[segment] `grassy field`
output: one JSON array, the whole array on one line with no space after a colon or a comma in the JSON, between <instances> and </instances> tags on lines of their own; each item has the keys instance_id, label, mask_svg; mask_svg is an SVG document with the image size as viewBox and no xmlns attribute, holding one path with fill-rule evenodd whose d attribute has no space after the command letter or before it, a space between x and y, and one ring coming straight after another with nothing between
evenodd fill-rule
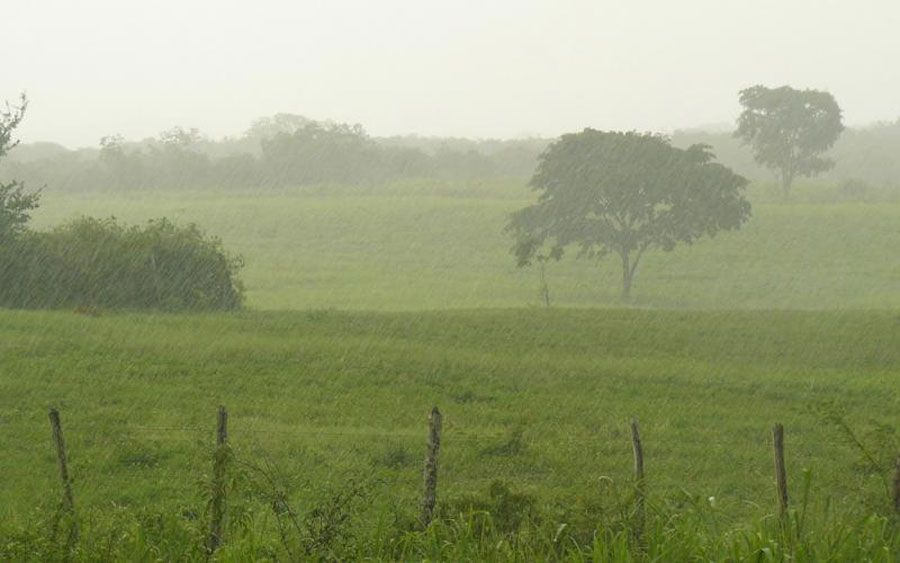
<instances>
[{"instance_id":1,"label":"grassy field","mask_svg":"<svg viewBox=\"0 0 900 563\"><path fill-rule=\"evenodd\" d=\"M248 306L258 309L292 309L325 308L393 311L526 306L539 304L538 275L534 269L518 270L508 251L512 243L502 231L509 213L527 204L531 195L518 183L478 186L413 188L400 186L374 195L327 188L317 192L107 193L64 195L48 191L34 219L37 227L48 227L82 214L117 217L131 223L165 215L180 222L193 221L224 240L227 248L244 256ZM753 217L743 229L667 253L648 254L637 276L633 306L652 308L711 309L900 309L900 203L785 204L755 203ZM547 268L550 290L555 304L573 307L619 307L620 265L611 257L599 263L570 258Z\"/></svg>"},{"instance_id":2,"label":"grassy field","mask_svg":"<svg viewBox=\"0 0 900 563\"><path fill-rule=\"evenodd\" d=\"M425 415L434 403L446 413L440 484L441 500L485 493L497 478L545 507L559 505L568 510L621 497L629 489L631 465L628 422L638 416L643 430L652 503L659 507L714 497L714 526L745 527L774 513L770 429L777 420L787 427L788 472L799 503L803 468L811 469L810 511L854 522L869 513L889 511L885 480L898 445L895 431L900 421L900 315L886 312L707 312L537 309L416 313L258 312L211 316L115 315L94 318L66 313L0 312L0 471L7 486L0 488L3 522L26 527L34 507L50 504L59 487L45 408L56 404L62 411L79 509L157 511L170 514L203 513L202 481L209 475L216 405L230 408L230 435L237 462L273 467L289 477L286 493L302 507L347 480L378 477L366 522L383 522L391 513L416 514L426 430ZM841 429L838 420L846 422L875 456L882 471L874 469ZM247 486L238 486L239 507L263 505Z\"/></svg>"},{"instance_id":3,"label":"grassy field","mask_svg":"<svg viewBox=\"0 0 900 563\"><path fill-rule=\"evenodd\" d=\"M84 213L139 223L156 216L198 223L246 259L247 310L233 314L193 315L0 311L0 489L0 559L63 557L53 534L59 487L47 418L50 405L62 410L82 534L76 559L203 559L216 407L224 403L230 412L229 517L223 559L328 557L345 560L368 556L393 559L758 560L897 560L898 535L887 492L900 426L900 203L776 203L761 197L746 228L667 254L648 255L627 308L619 301L619 271L612 258L598 264L569 258L547 269L554 308L540 307L536 270L516 270L503 229L507 215L530 200L521 184L397 187L376 191L333 189L278 192L45 195L34 224L43 229ZM424 532L415 531L428 410L438 404L445 415L439 482L439 522ZM776 421L785 424L793 522L788 533L775 525L770 429ZM635 537L629 420L639 418L645 445L649 495L648 526L643 540ZM285 511L272 510L285 500L302 516L294 544L284 539Z\"/></svg>"}]
</instances>

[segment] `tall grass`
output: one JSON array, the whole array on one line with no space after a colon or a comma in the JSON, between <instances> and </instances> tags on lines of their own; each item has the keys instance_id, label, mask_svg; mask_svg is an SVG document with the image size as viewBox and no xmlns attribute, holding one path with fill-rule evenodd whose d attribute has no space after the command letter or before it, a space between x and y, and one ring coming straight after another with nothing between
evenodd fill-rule
<instances>
[{"instance_id":1,"label":"tall grass","mask_svg":"<svg viewBox=\"0 0 900 563\"><path fill-rule=\"evenodd\" d=\"M0 311L0 560L64 558L67 520L56 517L59 484L45 408L55 404L62 413L80 533L72 559L194 559L206 557L216 406L229 405L229 442L235 455L229 474L222 559L362 558L395 559L443 558L617 560L738 559L889 560L897 554L897 527L883 480L897 451L899 336L894 312L719 312L538 309L417 313L349 313L328 311L191 315L120 314L89 317L67 313ZM444 415L435 524L423 531L418 524L428 411L439 404ZM783 421L792 512L787 527L776 520L769 427ZM642 534L635 534L629 418L640 418L647 476L647 521Z\"/></svg>"},{"instance_id":2,"label":"tall grass","mask_svg":"<svg viewBox=\"0 0 900 563\"><path fill-rule=\"evenodd\" d=\"M636 535L626 496L604 498L594 495L578 505L560 501L540 504L537 498L510 490L505 484L495 483L488 493L447 500L430 526L423 530L417 526L414 507L379 509L369 505L373 484L354 482L340 490L320 491L318 502L298 509L262 502L270 498L249 486L229 511L223 542L212 558L222 561L273 560L308 560L571 561L869 561L893 563L900 552L899 518L882 513L840 514L819 503L805 503L780 521L774 514L744 526L729 524L709 501L686 495L652 501L641 535ZM112 506L83 513L77 521L81 533L76 544L68 546L52 529L53 511L35 511L28 522L17 527L1 526L0 559L41 561L156 560L205 560L208 556L205 547L207 514L162 512ZM809 509L812 504L825 507L820 510Z\"/></svg>"}]
</instances>

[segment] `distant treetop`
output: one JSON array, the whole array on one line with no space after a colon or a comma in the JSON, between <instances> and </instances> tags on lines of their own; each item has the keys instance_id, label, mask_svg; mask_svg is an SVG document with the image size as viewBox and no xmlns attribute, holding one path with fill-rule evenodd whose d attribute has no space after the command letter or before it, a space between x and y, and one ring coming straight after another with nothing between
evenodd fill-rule
<instances>
[{"instance_id":1,"label":"distant treetop","mask_svg":"<svg viewBox=\"0 0 900 563\"><path fill-rule=\"evenodd\" d=\"M800 176L812 176L832 168L834 164L833 160L820 156L832 147L843 129L841 110L831 93L815 90L797 90L787 86L773 88L757 85L743 90L739 94L739 100L744 109L739 117L734 135L752 147L756 162L778 172L784 196L788 198L794 179Z\"/></svg>"}]
</instances>

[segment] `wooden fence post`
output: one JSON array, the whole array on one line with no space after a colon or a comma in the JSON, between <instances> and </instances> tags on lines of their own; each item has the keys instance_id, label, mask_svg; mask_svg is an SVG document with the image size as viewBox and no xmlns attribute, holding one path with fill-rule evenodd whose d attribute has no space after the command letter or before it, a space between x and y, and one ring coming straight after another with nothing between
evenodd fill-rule
<instances>
[{"instance_id":1,"label":"wooden fence post","mask_svg":"<svg viewBox=\"0 0 900 563\"><path fill-rule=\"evenodd\" d=\"M69 518L69 531L65 548L66 552L70 552L78 538L79 532L74 510L74 500L67 462L67 452L61 426L60 416L57 409L51 408L49 412L53 441L56 449L59 472L63 488L63 498L60 511L54 519L52 533L55 540L61 515L65 513Z\"/></svg>"},{"instance_id":2,"label":"wooden fence post","mask_svg":"<svg viewBox=\"0 0 900 563\"><path fill-rule=\"evenodd\" d=\"M634 461L635 485L635 514L636 518L635 531L636 538L640 539L644 527L645 515L645 493L643 452L637 419L632 419L631 424L631 431Z\"/></svg>"},{"instance_id":3,"label":"wooden fence post","mask_svg":"<svg viewBox=\"0 0 900 563\"><path fill-rule=\"evenodd\" d=\"M438 455L441 436L442 416L436 405L431 411L429 418L429 434L424 471L424 493L422 505L421 522L423 527L428 527L432 520L436 503L436 497L438 462Z\"/></svg>"},{"instance_id":4,"label":"wooden fence post","mask_svg":"<svg viewBox=\"0 0 900 563\"><path fill-rule=\"evenodd\" d=\"M783 519L787 516L788 510L788 494L784 452L784 429L781 423L775 425L773 430L774 446L774 454L775 470L777 493L779 508L779 516Z\"/></svg>"},{"instance_id":5,"label":"wooden fence post","mask_svg":"<svg viewBox=\"0 0 900 563\"><path fill-rule=\"evenodd\" d=\"M218 410L216 445L214 456L213 478L210 503L210 532L207 547L208 553L212 554L222 543L224 517L226 505L225 501L226 487L226 466L228 459L227 436L227 409L221 405Z\"/></svg>"},{"instance_id":6,"label":"wooden fence post","mask_svg":"<svg viewBox=\"0 0 900 563\"><path fill-rule=\"evenodd\" d=\"M51 425L53 439L56 449L59 472L63 488L63 509L70 513L74 513L74 499L71 484L71 480L68 472L66 448L61 426L60 416L57 409L51 408L49 412L49 417Z\"/></svg>"},{"instance_id":7,"label":"wooden fence post","mask_svg":"<svg viewBox=\"0 0 900 563\"><path fill-rule=\"evenodd\" d=\"M900 515L900 456L898 456L895 463L895 470L893 482L893 497L894 509L897 514Z\"/></svg>"}]
</instances>

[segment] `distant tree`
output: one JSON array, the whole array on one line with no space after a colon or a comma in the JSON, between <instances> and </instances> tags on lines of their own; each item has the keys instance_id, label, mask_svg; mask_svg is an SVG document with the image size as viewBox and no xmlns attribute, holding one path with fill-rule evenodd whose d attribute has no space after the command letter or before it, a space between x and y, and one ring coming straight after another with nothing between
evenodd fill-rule
<instances>
[{"instance_id":1,"label":"distant tree","mask_svg":"<svg viewBox=\"0 0 900 563\"><path fill-rule=\"evenodd\" d=\"M495 175L495 166L493 161L487 156L473 149L462 151L441 145L435 153L434 158L436 170L440 177L451 180L471 180L488 178Z\"/></svg>"},{"instance_id":2,"label":"distant tree","mask_svg":"<svg viewBox=\"0 0 900 563\"><path fill-rule=\"evenodd\" d=\"M280 113L266 117L262 117L255 120L244 134L245 138L254 139L260 141L271 138L280 133L291 135L310 124L314 123L314 121L301 115L286 113Z\"/></svg>"},{"instance_id":3,"label":"distant tree","mask_svg":"<svg viewBox=\"0 0 900 563\"><path fill-rule=\"evenodd\" d=\"M100 150L99 157L101 160L106 159L112 159L119 158L124 152L125 137L120 134L112 134L100 138Z\"/></svg>"},{"instance_id":4,"label":"distant tree","mask_svg":"<svg viewBox=\"0 0 900 563\"><path fill-rule=\"evenodd\" d=\"M39 194L34 192L28 193L21 182L13 180L8 183L0 182L0 246L23 231L30 217L30 211L38 207ZM23 93L20 99L20 103L17 107L5 102L4 108L0 109L0 159L7 155L9 150L19 143L13 139L13 132L23 119L27 104L27 100Z\"/></svg>"},{"instance_id":5,"label":"distant tree","mask_svg":"<svg viewBox=\"0 0 900 563\"><path fill-rule=\"evenodd\" d=\"M171 147L177 147L181 149L188 149L193 147L202 141L203 137L199 130L195 128L185 129L180 126L175 126L160 133L159 140L163 145Z\"/></svg>"},{"instance_id":6,"label":"distant tree","mask_svg":"<svg viewBox=\"0 0 900 563\"><path fill-rule=\"evenodd\" d=\"M830 169L835 162L820 155L833 146L843 129L841 110L831 93L814 90L796 90L787 86L772 89L759 85L742 90L739 94L739 100L744 109L738 119L738 125L734 135L752 147L756 162L778 172L784 197L788 198L794 179L799 176L811 176Z\"/></svg>"},{"instance_id":7,"label":"distant tree","mask_svg":"<svg viewBox=\"0 0 900 563\"><path fill-rule=\"evenodd\" d=\"M513 250L519 266L529 265L537 257L561 258L564 246L578 245L581 256L600 257L612 251L622 260L622 297L629 297L639 262L646 251L655 247L670 251L680 243L690 244L701 236L713 236L719 231L739 228L750 216L750 206L742 192L748 181L714 161L714 157L705 145L696 145L683 150L672 147L667 139L659 135L585 130L579 133L565 135L543 153L529 185L539 193L538 202L513 214L507 227L517 240Z\"/></svg>"},{"instance_id":8,"label":"distant tree","mask_svg":"<svg viewBox=\"0 0 900 563\"><path fill-rule=\"evenodd\" d=\"M211 169L213 184L217 187L226 187L245 188L259 186L263 179L257 160L251 154L243 153L238 153L218 158L212 162Z\"/></svg>"},{"instance_id":9,"label":"distant tree","mask_svg":"<svg viewBox=\"0 0 900 563\"><path fill-rule=\"evenodd\" d=\"M292 133L278 133L273 137L262 141L262 164L277 184L310 185L329 183L352 184L374 180L372 172L380 167L381 154L378 147L366 133L361 125L335 124L312 122Z\"/></svg>"},{"instance_id":10,"label":"distant tree","mask_svg":"<svg viewBox=\"0 0 900 563\"><path fill-rule=\"evenodd\" d=\"M17 145L15 153L9 156L10 161L22 163L33 163L39 161L47 162L56 159L65 159L73 152L58 143L37 141L30 143Z\"/></svg>"},{"instance_id":11,"label":"distant tree","mask_svg":"<svg viewBox=\"0 0 900 563\"><path fill-rule=\"evenodd\" d=\"M435 164L434 159L420 149L400 146L386 146L378 145L378 151L380 155L382 177L387 179L394 178L420 178L433 177L435 173Z\"/></svg>"},{"instance_id":12,"label":"distant tree","mask_svg":"<svg viewBox=\"0 0 900 563\"><path fill-rule=\"evenodd\" d=\"M203 136L196 128L186 129L176 126L160 133L158 143L152 143L146 158L147 164L153 171L153 179L160 188L198 187L207 184L209 179L210 160L208 156L196 149L203 140Z\"/></svg>"},{"instance_id":13,"label":"distant tree","mask_svg":"<svg viewBox=\"0 0 900 563\"><path fill-rule=\"evenodd\" d=\"M146 184L147 180L140 151L136 149L129 151L125 149L126 142L123 136L118 133L100 138L100 150L98 156L98 162L102 165L101 168L106 174L104 183L117 188L131 188L140 187Z\"/></svg>"},{"instance_id":14,"label":"distant tree","mask_svg":"<svg viewBox=\"0 0 900 563\"><path fill-rule=\"evenodd\" d=\"M495 163L494 167L497 173L510 177L530 177L533 173L540 155L546 148L548 143L542 139L523 139L525 140L508 141L499 149L491 155L491 160Z\"/></svg>"}]
</instances>

